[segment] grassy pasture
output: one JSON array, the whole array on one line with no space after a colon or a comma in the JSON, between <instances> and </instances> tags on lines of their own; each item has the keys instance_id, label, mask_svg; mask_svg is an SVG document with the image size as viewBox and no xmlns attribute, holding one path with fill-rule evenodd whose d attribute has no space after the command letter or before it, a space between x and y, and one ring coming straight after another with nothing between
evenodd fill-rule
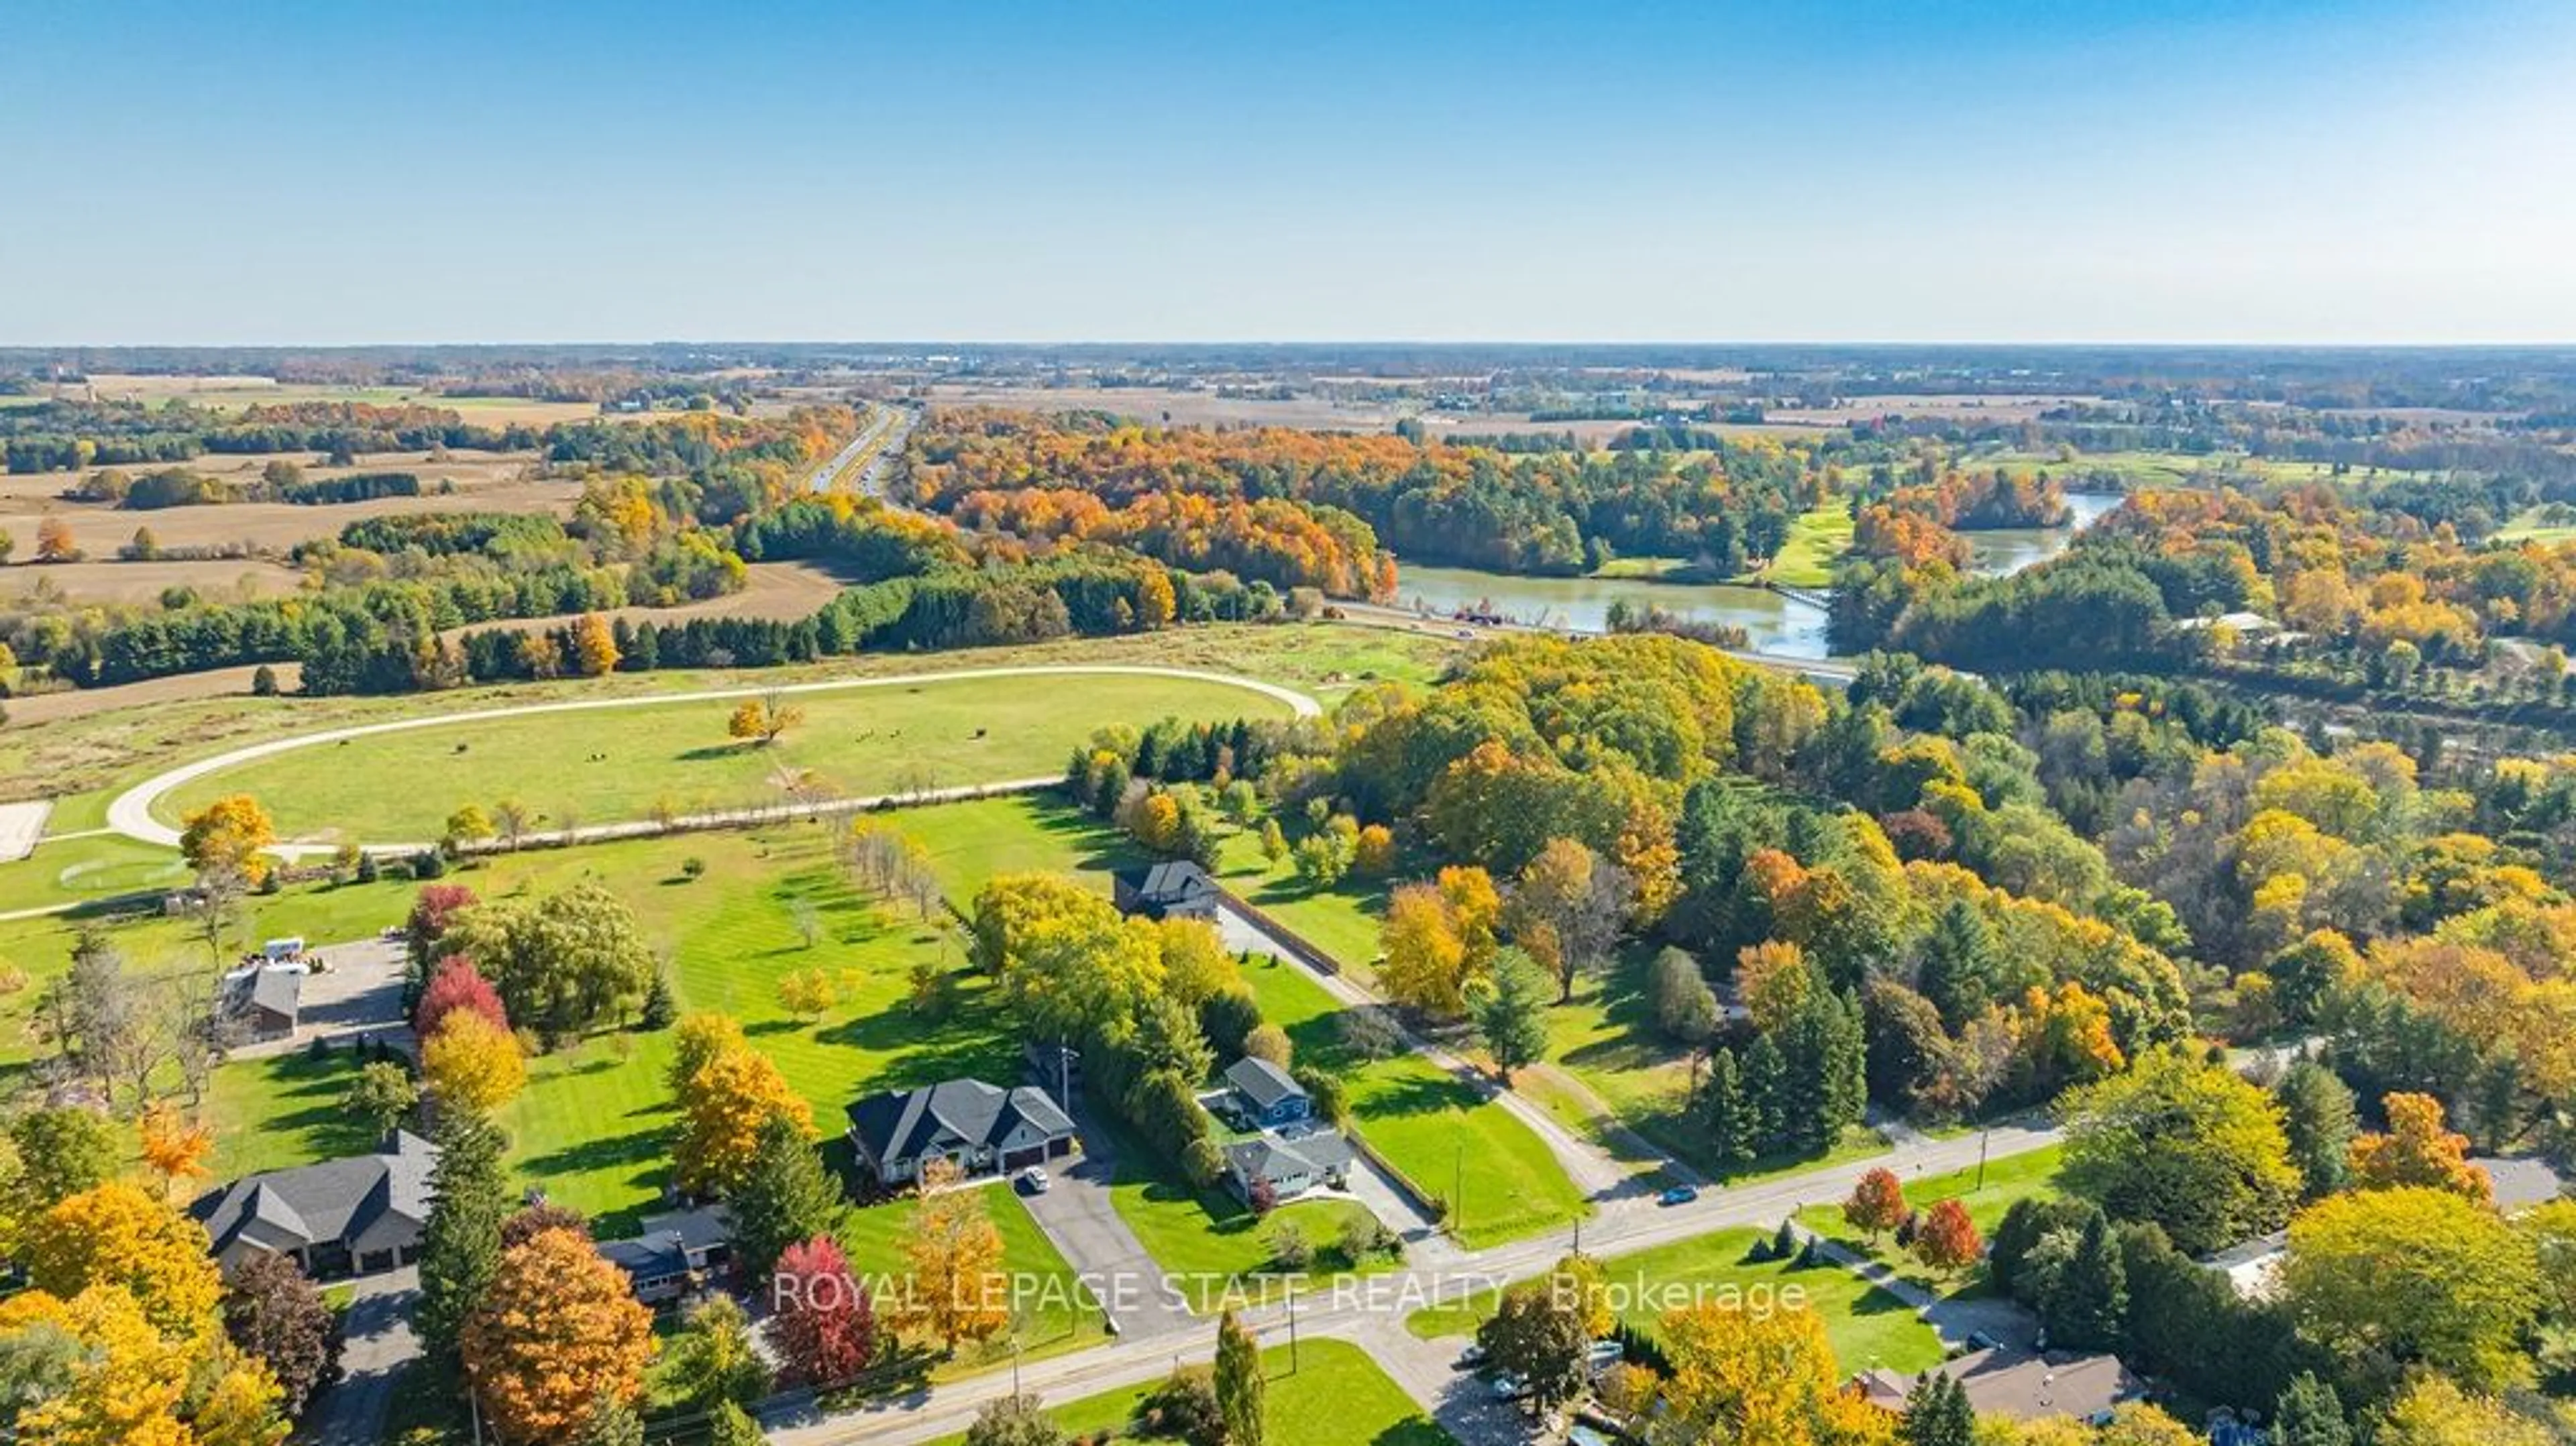
<instances>
[{"instance_id":1,"label":"grassy pasture","mask_svg":"<svg viewBox=\"0 0 2576 1446\"><path fill-rule=\"evenodd\" d=\"M1425 1415L1358 1345L1327 1339L1301 1343L1293 1366L1286 1346L1263 1351L1267 1439L1298 1446L1455 1446L1449 1433ZM1048 1413L1072 1439L1107 1439L1126 1434L1139 1403L1159 1382L1149 1382L1080 1398L1054 1407ZM963 1434L943 1439L935 1446L959 1446Z\"/></svg>"},{"instance_id":2,"label":"grassy pasture","mask_svg":"<svg viewBox=\"0 0 2576 1446\"><path fill-rule=\"evenodd\" d=\"M383 841L435 839L448 813L465 802L517 798L553 827L569 816L591 822L647 817L659 802L689 812L783 801L779 781L805 769L819 772L847 795L1048 775L1105 719L1284 717L1286 705L1248 690L1200 680L1098 674L1056 678L971 678L798 695L790 700L806 717L773 746L727 738L728 700L472 721L313 746L250 762L192 782L163 800L158 812L172 824L219 796L248 790L267 803L284 838Z\"/></svg>"},{"instance_id":3,"label":"grassy pasture","mask_svg":"<svg viewBox=\"0 0 2576 1446\"><path fill-rule=\"evenodd\" d=\"M1695 1298L1715 1300L1734 1292L1748 1304L1765 1299L1781 1305L1803 1305L1818 1311L1841 1368L1850 1372L1877 1365L1911 1373L1937 1363L1945 1354L1936 1333L1894 1295L1835 1265L1801 1269L1792 1262L1754 1262L1748 1257L1761 1232L1741 1227L1607 1259L1605 1269L1623 1320L1641 1329L1653 1330L1663 1309ZM1418 1310L1407 1318L1407 1328L1424 1339L1469 1336L1495 1310L1499 1293L1488 1289L1458 1302Z\"/></svg>"}]
</instances>

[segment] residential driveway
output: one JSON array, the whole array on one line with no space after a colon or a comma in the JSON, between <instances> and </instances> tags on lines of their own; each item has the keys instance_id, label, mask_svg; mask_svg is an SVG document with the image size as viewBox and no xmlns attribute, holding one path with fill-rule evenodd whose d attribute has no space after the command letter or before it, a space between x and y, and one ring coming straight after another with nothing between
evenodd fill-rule
<instances>
[{"instance_id":1,"label":"residential driveway","mask_svg":"<svg viewBox=\"0 0 2576 1446\"><path fill-rule=\"evenodd\" d=\"M320 946L314 950L327 967L304 978L300 996L298 1029L287 1038L246 1045L229 1052L233 1058L255 1058L303 1049L317 1038L344 1041L365 1034L410 1052L414 1040L401 1006L407 952L402 943L379 938Z\"/></svg>"},{"instance_id":2,"label":"residential driveway","mask_svg":"<svg viewBox=\"0 0 2576 1446\"><path fill-rule=\"evenodd\" d=\"M1111 1188L1115 1160L1102 1132L1086 1127L1081 1132L1085 1152L1068 1164L1049 1166L1052 1185L1045 1193L1021 1196L1030 1213L1090 1291L1106 1309L1119 1334L1130 1339L1189 1329L1193 1320L1181 1298L1168 1288L1162 1271L1112 1205Z\"/></svg>"},{"instance_id":3,"label":"residential driveway","mask_svg":"<svg viewBox=\"0 0 2576 1446\"><path fill-rule=\"evenodd\" d=\"M383 1428L395 1381L420 1352L410 1323L418 1285L416 1268L407 1268L359 1280L345 1318L346 1337L342 1357L343 1376L307 1411L305 1438L317 1446L370 1446L383 1440Z\"/></svg>"},{"instance_id":4,"label":"residential driveway","mask_svg":"<svg viewBox=\"0 0 2576 1446\"><path fill-rule=\"evenodd\" d=\"M1345 1191L1403 1239L1412 1262L1426 1268L1448 1267L1464 1261L1465 1253L1376 1163L1365 1156L1354 1158Z\"/></svg>"},{"instance_id":5,"label":"residential driveway","mask_svg":"<svg viewBox=\"0 0 2576 1446\"><path fill-rule=\"evenodd\" d=\"M1358 1340L1373 1361L1462 1446L1522 1446L1536 1436L1531 1423L1518 1404L1494 1398L1486 1378L1455 1366L1462 1343L1453 1339L1423 1340L1390 1323L1365 1331Z\"/></svg>"}]
</instances>

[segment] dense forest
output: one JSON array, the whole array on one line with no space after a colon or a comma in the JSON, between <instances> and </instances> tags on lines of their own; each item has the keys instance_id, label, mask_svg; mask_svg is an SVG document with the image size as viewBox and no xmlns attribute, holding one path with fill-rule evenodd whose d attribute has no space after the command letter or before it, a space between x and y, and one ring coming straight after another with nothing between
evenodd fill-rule
<instances>
[{"instance_id":1,"label":"dense forest","mask_svg":"<svg viewBox=\"0 0 2576 1446\"><path fill-rule=\"evenodd\" d=\"M1712 447L1685 452L1633 446L1592 453L1451 446L1403 435L1316 433L1277 428L1152 428L1085 411L1052 417L978 409L937 412L913 435L907 496L916 503L978 524L1055 536L1090 526L1164 546L1175 529L1211 539L1181 545L1204 556L1264 550L1300 555L1318 550L1274 503L1297 503L1323 533L1340 535L1346 557L1319 557L1304 577L1270 576L1275 585L1324 585L1337 570L1352 576L1345 596L1383 593L1384 572L1371 555L1379 542L1405 558L1534 574L1574 574L1626 554L1700 559L1710 571L1730 575L1779 549L1792 521L1821 497L1824 481L1807 452L1761 437L1706 438ZM1359 518L1370 537L1333 517ZM1215 500L1184 507L1176 497Z\"/></svg>"}]
</instances>

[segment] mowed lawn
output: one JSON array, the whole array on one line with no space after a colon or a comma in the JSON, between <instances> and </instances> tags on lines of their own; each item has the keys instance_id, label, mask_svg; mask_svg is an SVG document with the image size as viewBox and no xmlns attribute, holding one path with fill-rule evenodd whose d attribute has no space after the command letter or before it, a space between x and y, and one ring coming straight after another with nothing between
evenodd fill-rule
<instances>
[{"instance_id":1,"label":"mowed lawn","mask_svg":"<svg viewBox=\"0 0 2576 1446\"><path fill-rule=\"evenodd\" d=\"M1537 1135L1500 1105L1419 1055L1403 1052L1371 1063L1349 1052L1340 1039L1341 1005L1298 964L1284 961L1247 967L1246 975L1266 1018L1289 1034L1298 1063L1315 1066L1344 1080L1357 1129L1376 1149L1428 1194L1453 1199L1456 1234L1469 1248L1483 1248L1565 1225L1588 1213L1588 1205Z\"/></svg>"},{"instance_id":2,"label":"mowed lawn","mask_svg":"<svg viewBox=\"0 0 2576 1446\"><path fill-rule=\"evenodd\" d=\"M1990 1238L2012 1203L2025 1198L2052 1199L2061 1193L2058 1177L2062 1162L2062 1146L2052 1146L1988 1162L1979 1186L1980 1171L1974 1166L1932 1177L1900 1177L1908 1204L1922 1212L1944 1199L1956 1199L1965 1206L1981 1235ZM1877 1259L1925 1289L1945 1293L1979 1288L1983 1270L1949 1277L1936 1276L1884 1235L1873 1243L1846 1222L1838 1203L1810 1205L1798 1213L1800 1224L1856 1252Z\"/></svg>"},{"instance_id":3,"label":"mowed lawn","mask_svg":"<svg viewBox=\"0 0 2576 1446\"><path fill-rule=\"evenodd\" d=\"M1756 580L1790 586L1820 588L1830 584L1832 563L1851 547L1856 523L1845 502L1835 499L1794 519L1787 538L1777 555L1755 574Z\"/></svg>"},{"instance_id":4,"label":"mowed lawn","mask_svg":"<svg viewBox=\"0 0 2576 1446\"><path fill-rule=\"evenodd\" d=\"M0 912L89 903L122 895L184 887L192 877L180 854L172 850L111 834L42 842L24 858L0 864Z\"/></svg>"},{"instance_id":5,"label":"mowed lawn","mask_svg":"<svg viewBox=\"0 0 2576 1446\"><path fill-rule=\"evenodd\" d=\"M1163 1272L1177 1278L1196 1313L1211 1315L1231 1305L1266 1298L1281 1282L1264 1278L1271 1266L1270 1234L1285 1225L1297 1229L1317 1254L1306 1272L1320 1282L1345 1273L1336 1246L1346 1221L1374 1219L1365 1205L1343 1198L1313 1198L1280 1204L1266 1217L1258 1216L1221 1187L1200 1192L1143 1143L1121 1131L1112 1196L1113 1206ZM1399 1261L1391 1255L1376 1255L1356 1273L1366 1274L1393 1268Z\"/></svg>"},{"instance_id":6,"label":"mowed lawn","mask_svg":"<svg viewBox=\"0 0 2576 1446\"><path fill-rule=\"evenodd\" d=\"M1009 1079L1017 1063L1009 1032L981 978L966 973L963 944L948 920L858 897L831 861L829 824L801 823L753 832L705 834L501 856L485 866L449 875L488 899L553 894L588 876L602 882L636 911L646 941L668 957L682 1009L730 1012L809 1105L824 1136L839 1134L845 1107L860 1094L967 1074ZM667 1176L667 1140L674 1121L664 1081L673 1033L609 1029L529 1061L529 1087L503 1116L517 1170L564 1203L622 1225L651 1204ZM213 1096L220 1159L228 1169L295 1164L341 1152L349 1138L321 1116L354 1064L327 1068L295 1060L237 1061L218 1070ZM401 918L416 885L357 886L292 897L364 903L360 918L343 917L355 906L264 910L263 928L296 929L318 940L357 937ZM818 1019L791 1018L776 1001L779 977L811 968L835 978L842 997ZM908 1006L911 967L922 960L959 975L958 1002L944 1019L923 1019ZM168 924L118 931L120 945L170 937ZM699 878L685 872L691 858L704 865Z\"/></svg>"},{"instance_id":7,"label":"mowed lawn","mask_svg":"<svg viewBox=\"0 0 2576 1446\"><path fill-rule=\"evenodd\" d=\"M990 1367L1010 1360L1014 1335L1023 1359L1073 1349L1101 1339L1105 1333L1098 1304L1010 1187L997 1183L977 1191L1003 1244L1002 1265L1012 1278L1012 1331L980 1346L962 1344L957 1358L930 1372L934 1379ZM856 1278L864 1282L899 1282L909 1269L902 1247L912 1212L911 1203L899 1200L852 1211L838 1237Z\"/></svg>"},{"instance_id":8,"label":"mowed lawn","mask_svg":"<svg viewBox=\"0 0 2576 1446\"><path fill-rule=\"evenodd\" d=\"M1266 1439L1295 1446L1454 1446L1454 1438L1431 1419L1356 1344L1321 1338L1300 1343L1292 1365L1289 1347L1277 1346L1263 1352ZM1050 1405L1048 1413L1072 1439L1109 1439L1128 1436L1138 1403L1160 1383L1155 1381ZM944 1439L937 1446L955 1446L966 1438L962 1434Z\"/></svg>"},{"instance_id":9,"label":"mowed lawn","mask_svg":"<svg viewBox=\"0 0 2576 1446\"><path fill-rule=\"evenodd\" d=\"M1750 1309L1800 1305L1817 1310L1843 1372L1881 1366L1909 1373L1939 1362L1945 1354L1937 1335L1900 1300L1839 1266L1798 1267L1792 1262L1753 1262L1748 1256L1761 1233L1741 1227L1606 1260L1613 1303L1627 1323L1652 1332L1667 1309L1699 1302L1738 1302ZM1430 1338L1469 1336L1494 1310L1499 1293L1488 1289L1461 1302L1418 1310L1407 1318L1407 1327L1418 1336Z\"/></svg>"},{"instance_id":10,"label":"mowed lawn","mask_svg":"<svg viewBox=\"0 0 2576 1446\"><path fill-rule=\"evenodd\" d=\"M732 739L726 729L738 701L672 702L443 724L294 749L196 779L160 801L158 813L172 824L219 796L249 791L267 805L283 838L378 842L435 840L455 808L512 799L530 810L535 828L644 818L663 808L685 813L783 803L785 780L811 769L837 794L854 796L1060 773L1070 752L1104 722L1285 717L1286 704L1248 689L1218 682L1136 675L1094 674L934 680L790 695L805 718L771 746Z\"/></svg>"}]
</instances>

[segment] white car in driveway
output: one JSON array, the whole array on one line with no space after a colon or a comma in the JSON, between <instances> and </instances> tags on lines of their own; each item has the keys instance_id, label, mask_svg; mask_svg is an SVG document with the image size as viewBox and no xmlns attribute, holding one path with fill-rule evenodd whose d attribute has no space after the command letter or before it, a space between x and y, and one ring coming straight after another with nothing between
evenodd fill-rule
<instances>
[{"instance_id":1,"label":"white car in driveway","mask_svg":"<svg viewBox=\"0 0 2576 1446\"><path fill-rule=\"evenodd\" d=\"M1047 1193L1051 1186L1051 1176L1042 1166L1031 1166L1021 1171L1017 1179L1018 1186L1023 1194L1035 1195Z\"/></svg>"}]
</instances>

